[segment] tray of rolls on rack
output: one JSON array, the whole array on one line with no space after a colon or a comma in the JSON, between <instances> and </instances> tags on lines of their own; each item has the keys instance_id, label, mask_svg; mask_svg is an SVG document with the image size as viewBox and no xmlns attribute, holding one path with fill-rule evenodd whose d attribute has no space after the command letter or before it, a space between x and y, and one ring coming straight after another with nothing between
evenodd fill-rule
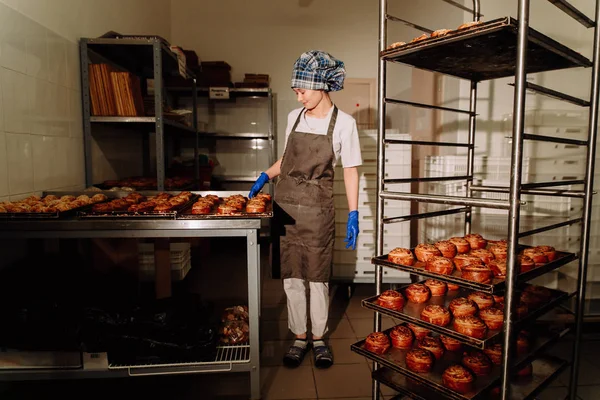
<instances>
[{"instance_id":1,"label":"tray of rolls on rack","mask_svg":"<svg viewBox=\"0 0 600 400\"><path fill-rule=\"evenodd\" d=\"M132 192L104 203L94 205L91 209L79 212L79 217L84 218L165 218L174 219L179 211L190 205L196 200L197 196L188 191L177 192Z\"/></svg>"},{"instance_id":2,"label":"tray of rolls on rack","mask_svg":"<svg viewBox=\"0 0 600 400\"><path fill-rule=\"evenodd\" d=\"M204 219L227 218L269 218L273 216L272 199L270 194L259 193L254 197L250 199L240 194L230 194L222 196L215 194L206 194L199 197L194 203L178 214L177 219Z\"/></svg>"},{"instance_id":3,"label":"tray of rolls on rack","mask_svg":"<svg viewBox=\"0 0 600 400\"><path fill-rule=\"evenodd\" d=\"M33 195L18 201L12 201L0 203L0 218L15 219L52 219L72 216L83 210L87 210L96 205L102 204L109 199L106 195L98 193L93 195L82 194L77 196L68 194L59 196L51 194L41 197L42 196Z\"/></svg>"},{"instance_id":4,"label":"tray of rolls on rack","mask_svg":"<svg viewBox=\"0 0 600 400\"><path fill-rule=\"evenodd\" d=\"M412 249L404 248L395 248L386 255L379 256L372 258L372 263L398 269L415 274L445 281L452 284L489 293L496 293L505 289L505 283L507 263L507 240L490 240L483 238L480 234L474 233L459 237L454 237L434 243L421 243ZM559 251L553 247L544 245L534 246L519 245L517 263L518 273L517 282L523 282L548 272L576 259L576 254Z\"/></svg>"}]
</instances>

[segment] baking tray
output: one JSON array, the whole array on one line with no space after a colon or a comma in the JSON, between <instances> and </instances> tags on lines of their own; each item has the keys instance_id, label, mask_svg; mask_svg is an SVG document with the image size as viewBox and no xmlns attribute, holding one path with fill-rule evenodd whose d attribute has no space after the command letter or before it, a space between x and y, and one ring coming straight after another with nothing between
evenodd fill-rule
<instances>
[{"instance_id":1,"label":"baking tray","mask_svg":"<svg viewBox=\"0 0 600 400\"><path fill-rule=\"evenodd\" d=\"M533 361L533 373L532 377L524 378L518 378L511 382L511 400L526 400L534 398L553 380L564 371L569 364L565 361L557 358L545 355ZM463 397L448 396L441 392L437 392L425 384L423 384L389 368L383 367L372 373L373 379L390 387L405 396L420 400L455 399L463 399ZM495 399L500 398L499 394L494 394L490 391L484 392L474 398Z\"/></svg>"},{"instance_id":2,"label":"baking tray","mask_svg":"<svg viewBox=\"0 0 600 400\"><path fill-rule=\"evenodd\" d=\"M220 214L216 211L218 206L216 205L211 213L207 214L192 214L193 203L189 205L184 209L177 215L177 219L201 220L206 219L240 219L238 218L246 219L253 218L251 219L265 218L269 218L273 217L273 203L272 201L267 204L265 213L248 213L244 211L234 214Z\"/></svg>"},{"instance_id":3,"label":"baking tray","mask_svg":"<svg viewBox=\"0 0 600 400\"><path fill-rule=\"evenodd\" d=\"M404 376L401 380L404 388L411 380L427 387L428 391L433 391L444 394L448 398L459 400L484 398L500 379L501 375L501 366L494 365L489 376L476 378L474 391L464 395L457 393L443 386L442 381L442 373L448 367L461 362L463 351L450 352L446 351L440 360L436 360L431 373L416 373L406 368L405 359L407 351L391 347L385 354L379 355L371 352L363 348L366 338L350 346L352 350ZM559 333L540 332L536 332L535 339L531 344L531 348L527 355L520 357L517 361L516 366L522 365L532 357L548 347L558 339L567 333L563 332ZM393 328L384 331L387 335ZM427 400L432 397L423 397ZM534 365L534 378L536 372Z\"/></svg>"},{"instance_id":4,"label":"baking tray","mask_svg":"<svg viewBox=\"0 0 600 400\"><path fill-rule=\"evenodd\" d=\"M198 199L198 195L193 194L190 200L180 206L175 207L173 210L165 212L156 212L154 211L148 212L115 211L103 213L91 211L91 207L88 211L82 211L78 213L79 217L83 219L126 219L130 218L137 219L175 219L178 213L179 212L192 204ZM152 196L151 194L146 196ZM144 194L139 192L137 193Z\"/></svg>"},{"instance_id":5,"label":"baking tray","mask_svg":"<svg viewBox=\"0 0 600 400\"><path fill-rule=\"evenodd\" d=\"M393 263L387 260L388 254L380 256L374 257L371 259L372 264L385 266L414 274L457 284L463 287L492 294L500 292L506 288L505 279L495 277L490 284L475 282L461 277L461 271L455 270L452 275L443 275L425 270L425 263L417 261L413 266L409 266ZM532 270L518 274L517 283L525 282L562 266L576 259L578 255L571 253L557 251L558 255L558 259L540 266L536 266ZM526 248L532 246L521 246L521 248ZM414 255L414 247L412 250Z\"/></svg>"},{"instance_id":6,"label":"baking tray","mask_svg":"<svg viewBox=\"0 0 600 400\"><path fill-rule=\"evenodd\" d=\"M58 211L50 213L0 213L0 220L53 220L73 217L77 215L82 212L87 212L92 209L93 204L90 204L82 206L66 211ZM105 201L94 203L95 204L99 204L104 203L111 200L110 198Z\"/></svg>"},{"instance_id":7,"label":"baking tray","mask_svg":"<svg viewBox=\"0 0 600 400\"><path fill-rule=\"evenodd\" d=\"M503 330L488 330L486 339L478 339L456 332L452 326L452 322L445 327L443 327L424 321L420 318L421 311L428 305L433 304L443 306L447 309L450 302L457 297L467 297L472 291L464 289L458 289L460 290L450 291L444 296L433 297L427 302L419 304L407 301L402 311L393 310L380 306L376 303L379 295L373 296L362 300L363 307L367 308L392 317L404 321L428 328L435 332L449 336L464 343L480 349L488 348L502 338L503 334ZM567 298L568 294L558 290L548 289L552 295L552 299L540 307L529 311L528 315L521 319L514 322L518 324L523 324L546 312L555 307ZM400 291L407 287L405 285Z\"/></svg>"},{"instance_id":8,"label":"baking tray","mask_svg":"<svg viewBox=\"0 0 600 400\"><path fill-rule=\"evenodd\" d=\"M381 51L381 57L385 60L406 64L419 68L470 80L479 81L515 76L517 47L518 21L510 17L502 17L465 30L454 31L441 38L429 38L418 42L406 44L397 48ZM533 29L529 28L527 55L527 74L546 71L578 67L589 67L593 65L589 59Z\"/></svg>"}]
</instances>

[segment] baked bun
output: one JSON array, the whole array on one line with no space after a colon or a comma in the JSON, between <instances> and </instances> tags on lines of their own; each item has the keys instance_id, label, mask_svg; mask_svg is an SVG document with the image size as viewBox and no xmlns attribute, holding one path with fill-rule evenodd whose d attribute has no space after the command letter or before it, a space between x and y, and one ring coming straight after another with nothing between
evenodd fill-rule
<instances>
[{"instance_id":1,"label":"baked bun","mask_svg":"<svg viewBox=\"0 0 600 400\"><path fill-rule=\"evenodd\" d=\"M530 257L525 255L521 255L518 259L519 269L520 273L522 273L527 272L531 270L535 267L535 263Z\"/></svg>"},{"instance_id":2,"label":"baked bun","mask_svg":"<svg viewBox=\"0 0 600 400\"><path fill-rule=\"evenodd\" d=\"M430 335L432 331L430 329L413 324L411 323L406 324L413 333L416 339L421 339L425 337Z\"/></svg>"},{"instance_id":3,"label":"baked bun","mask_svg":"<svg viewBox=\"0 0 600 400\"><path fill-rule=\"evenodd\" d=\"M448 240L455 245L457 249L457 253L462 254L467 253L471 250L469 242L464 238L462 237L453 237Z\"/></svg>"},{"instance_id":4,"label":"baked bun","mask_svg":"<svg viewBox=\"0 0 600 400\"><path fill-rule=\"evenodd\" d=\"M478 26L479 25L483 24L483 22L481 21L471 21L462 24L456 29L459 30L463 30Z\"/></svg>"},{"instance_id":5,"label":"baked bun","mask_svg":"<svg viewBox=\"0 0 600 400\"><path fill-rule=\"evenodd\" d=\"M507 248L508 247L495 244L496 245L492 245L489 247L489 251L494 255L494 259L497 260L506 260L507 258Z\"/></svg>"},{"instance_id":6,"label":"baked bun","mask_svg":"<svg viewBox=\"0 0 600 400\"><path fill-rule=\"evenodd\" d=\"M492 270L488 267L484 265L469 265L462 268L461 273L461 277L475 282L482 283L486 284L491 283L493 276Z\"/></svg>"},{"instance_id":7,"label":"baked bun","mask_svg":"<svg viewBox=\"0 0 600 400\"><path fill-rule=\"evenodd\" d=\"M558 258L558 254L553 246L541 245L535 247L536 250L545 254L548 260L548 261L552 262Z\"/></svg>"},{"instance_id":8,"label":"baked bun","mask_svg":"<svg viewBox=\"0 0 600 400\"><path fill-rule=\"evenodd\" d=\"M414 372L421 373L426 373L432 370L435 358L433 354L429 351L424 349L417 348L411 350L407 352L405 362L408 369Z\"/></svg>"},{"instance_id":9,"label":"baked bun","mask_svg":"<svg viewBox=\"0 0 600 400\"><path fill-rule=\"evenodd\" d=\"M453 261L456 268L460 271L465 267L472 265L478 265L483 266L484 264L482 260L479 257L473 256L466 254L460 254L455 257L454 257Z\"/></svg>"},{"instance_id":10,"label":"baked bun","mask_svg":"<svg viewBox=\"0 0 600 400\"><path fill-rule=\"evenodd\" d=\"M248 201L246 205L246 212L252 214L264 213L266 210L266 204L263 200L257 199L256 200L253 198Z\"/></svg>"},{"instance_id":11,"label":"baked bun","mask_svg":"<svg viewBox=\"0 0 600 400\"><path fill-rule=\"evenodd\" d=\"M474 316L463 316L454 318L453 326L455 331L462 334L478 339L484 339L487 334L487 327L483 321L478 318Z\"/></svg>"},{"instance_id":12,"label":"baked bun","mask_svg":"<svg viewBox=\"0 0 600 400\"><path fill-rule=\"evenodd\" d=\"M478 310L477 304L473 301L463 297L459 297L452 300L449 304L449 309L453 316L456 317L467 316L471 316L476 314Z\"/></svg>"},{"instance_id":13,"label":"baked bun","mask_svg":"<svg viewBox=\"0 0 600 400\"><path fill-rule=\"evenodd\" d=\"M496 259L491 261L491 262L487 264L490 269L495 277L500 277L502 278L506 276L507 265L506 264L506 260L502 260Z\"/></svg>"},{"instance_id":14,"label":"baked bun","mask_svg":"<svg viewBox=\"0 0 600 400\"><path fill-rule=\"evenodd\" d=\"M421 319L432 324L440 326L445 326L449 324L451 319L450 311L439 305L427 305L422 311L420 315Z\"/></svg>"},{"instance_id":15,"label":"baked bun","mask_svg":"<svg viewBox=\"0 0 600 400\"><path fill-rule=\"evenodd\" d=\"M402 310L405 302L404 297L401 293L394 290L386 290L380 294L377 300L377 304L382 307L395 310Z\"/></svg>"},{"instance_id":16,"label":"baked bun","mask_svg":"<svg viewBox=\"0 0 600 400\"><path fill-rule=\"evenodd\" d=\"M425 268L427 271L436 273L444 275L451 275L454 269L454 264L452 260L448 258L441 256L436 256L427 261Z\"/></svg>"},{"instance_id":17,"label":"baked bun","mask_svg":"<svg viewBox=\"0 0 600 400\"><path fill-rule=\"evenodd\" d=\"M411 266L415 264L415 258L410 249L404 248L395 248L388 253L388 261L393 262L391 263L397 264Z\"/></svg>"},{"instance_id":18,"label":"baked bun","mask_svg":"<svg viewBox=\"0 0 600 400\"><path fill-rule=\"evenodd\" d=\"M391 329L389 334L391 341L392 347L400 349L411 349L414 339L414 335L411 329L406 326L402 325L398 325Z\"/></svg>"},{"instance_id":19,"label":"baked bun","mask_svg":"<svg viewBox=\"0 0 600 400\"><path fill-rule=\"evenodd\" d=\"M436 297L443 296L446 294L447 290L447 285L445 282L438 280L432 279L429 279L425 280L424 285L428 287L431 293L431 296Z\"/></svg>"},{"instance_id":20,"label":"baked bun","mask_svg":"<svg viewBox=\"0 0 600 400\"><path fill-rule=\"evenodd\" d=\"M501 365L503 356L502 353L502 345L499 343L495 343L490 347L483 350L484 353L486 354L493 364L497 365Z\"/></svg>"},{"instance_id":21,"label":"baked bun","mask_svg":"<svg viewBox=\"0 0 600 400\"><path fill-rule=\"evenodd\" d=\"M399 41L401 42L395 42L390 45L389 45L387 49L394 49L402 46L406 44L406 42L405 42Z\"/></svg>"},{"instance_id":22,"label":"baked bun","mask_svg":"<svg viewBox=\"0 0 600 400\"><path fill-rule=\"evenodd\" d=\"M476 234L466 234L464 238L468 241L471 248L471 250L481 249L485 249L487 245L487 240L483 238L480 234L474 233Z\"/></svg>"},{"instance_id":23,"label":"baked bun","mask_svg":"<svg viewBox=\"0 0 600 400\"><path fill-rule=\"evenodd\" d=\"M528 336L522 333L519 333L517 337L517 355L524 355L528 353L530 348L530 340Z\"/></svg>"},{"instance_id":24,"label":"baked bun","mask_svg":"<svg viewBox=\"0 0 600 400\"><path fill-rule=\"evenodd\" d=\"M460 289L460 286L456 284L448 282L447 285L449 291L455 291Z\"/></svg>"},{"instance_id":25,"label":"baked bun","mask_svg":"<svg viewBox=\"0 0 600 400\"><path fill-rule=\"evenodd\" d=\"M416 283L408 286L405 290L405 295L408 301L415 303L424 303L428 301L431 297L431 293L428 287L422 284Z\"/></svg>"},{"instance_id":26,"label":"baked bun","mask_svg":"<svg viewBox=\"0 0 600 400\"><path fill-rule=\"evenodd\" d=\"M494 299L492 295L482 292L473 292L468 295L467 299L474 301L477 305L479 310L484 310L482 309L488 308L494 305Z\"/></svg>"},{"instance_id":27,"label":"baked bun","mask_svg":"<svg viewBox=\"0 0 600 400\"><path fill-rule=\"evenodd\" d=\"M469 254L471 255L479 258L486 264L495 259L494 255L490 250L484 249L474 249L476 250L471 250Z\"/></svg>"},{"instance_id":28,"label":"baked bun","mask_svg":"<svg viewBox=\"0 0 600 400\"><path fill-rule=\"evenodd\" d=\"M412 43L418 42L426 39L430 37L427 33L425 33L421 35L412 39L411 42Z\"/></svg>"},{"instance_id":29,"label":"baked bun","mask_svg":"<svg viewBox=\"0 0 600 400\"><path fill-rule=\"evenodd\" d=\"M436 256L441 256L441 253L434 245L421 243L415 247L414 251L417 259L422 262L426 262L430 259Z\"/></svg>"},{"instance_id":30,"label":"baked bun","mask_svg":"<svg viewBox=\"0 0 600 400\"><path fill-rule=\"evenodd\" d=\"M431 37L433 38L446 36L452 30L446 29L440 29L438 30L437 30L432 33L431 32Z\"/></svg>"},{"instance_id":31,"label":"baked bun","mask_svg":"<svg viewBox=\"0 0 600 400\"><path fill-rule=\"evenodd\" d=\"M448 336L442 335L440 335L440 339L443 345L447 351L460 351L462 348L462 342Z\"/></svg>"},{"instance_id":32,"label":"baked bun","mask_svg":"<svg viewBox=\"0 0 600 400\"><path fill-rule=\"evenodd\" d=\"M364 346L366 350L379 355L384 354L389 349L390 345L390 341L387 335L381 332L373 332L367 336Z\"/></svg>"},{"instance_id":33,"label":"baked bun","mask_svg":"<svg viewBox=\"0 0 600 400\"><path fill-rule=\"evenodd\" d=\"M443 257L449 258L453 258L457 253L457 249L455 244L449 241L439 241L434 244L434 245L441 253Z\"/></svg>"},{"instance_id":34,"label":"baked bun","mask_svg":"<svg viewBox=\"0 0 600 400\"><path fill-rule=\"evenodd\" d=\"M417 341L417 347L423 349L430 351L434 356L436 360L439 360L443 355L445 351L440 340L436 337L431 336L427 336Z\"/></svg>"},{"instance_id":35,"label":"baked bun","mask_svg":"<svg viewBox=\"0 0 600 400\"><path fill-rule=\"evenodd\" d=\"M472 351L469 353L464 353L462 360L462 365L469 369L471 371L477 376L486 376L490 374L492 370L493 365L489 358L481 351Z\"/></svg>"},{"instance_id":36,"label":"baked bun","mask_svg":"<svg viewBox=\"0 0 600 400\"><path fill-rule=\"evenodd\" d=\"M548 262L548 258L545 253L544 253L540 251L536 248L535 247L533 248L528 248L523 250L522 254L531 258L535 264L544 264Z\"/></svg>"},{"instance_id":37,"label":"baked bun","mask_svg":"<svg viewBox=\"0 0 600 400\"><path fill-rule=\"evenodd\" d=\"M503 325L504 313L501 308L493 307L489 307L484 309L479 312L479 318L483 320L490 330L497 330L501 329Z\"/></svg>"},{"instance_id":38,"label":"baked bun","mask_svg":"<svg viewBox=\"0 0 600 400\"><path fill-rule=\"evenodd\" d=\"M463 394L467 393L472 392L473 388L474 376L469 370L464 367L460 365L453 365L445 369L442 375L442 382L444 386L456 392Z\"/></svg>"}]
</instances>

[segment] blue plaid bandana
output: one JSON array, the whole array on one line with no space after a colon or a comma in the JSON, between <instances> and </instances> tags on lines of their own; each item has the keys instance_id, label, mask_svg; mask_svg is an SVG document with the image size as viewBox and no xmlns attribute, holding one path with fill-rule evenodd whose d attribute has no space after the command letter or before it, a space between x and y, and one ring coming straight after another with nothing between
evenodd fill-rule
<instances>
[{"instance_id":1,"label":"blue plaid bandana","mask_svg":"<svg viewBox=\"0 0 600 400\"><path fill-rule=\"evenodd\" d=\"M313 50L303 53L295 62L292 75L291 87L311 90L338 91L342 89L346 73L344 63L325 52Z\"/></svg>"}]
</instances>

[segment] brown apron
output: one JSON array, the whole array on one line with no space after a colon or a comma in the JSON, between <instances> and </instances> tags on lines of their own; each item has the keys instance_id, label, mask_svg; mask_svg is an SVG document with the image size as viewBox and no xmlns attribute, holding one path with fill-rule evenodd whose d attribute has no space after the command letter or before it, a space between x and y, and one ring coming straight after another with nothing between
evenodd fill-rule
<instances>
[{"instance_id":1,"label":"brown apron","mask_svg":"<svg viewBox=\"0 0 600 400\"><path fill-rule=\"evenodd\" d=\"M299 115L288 138L286 149L282 158L281 171L275 190L276 218L279 223L281 278L297 278L313 282L328 282L331 274L335 228L335 215L333 193L334 169L333 132L339 110L335 105L326 135L298 132L296 130L304 109Z\"/></svg>"}]
</instances>

